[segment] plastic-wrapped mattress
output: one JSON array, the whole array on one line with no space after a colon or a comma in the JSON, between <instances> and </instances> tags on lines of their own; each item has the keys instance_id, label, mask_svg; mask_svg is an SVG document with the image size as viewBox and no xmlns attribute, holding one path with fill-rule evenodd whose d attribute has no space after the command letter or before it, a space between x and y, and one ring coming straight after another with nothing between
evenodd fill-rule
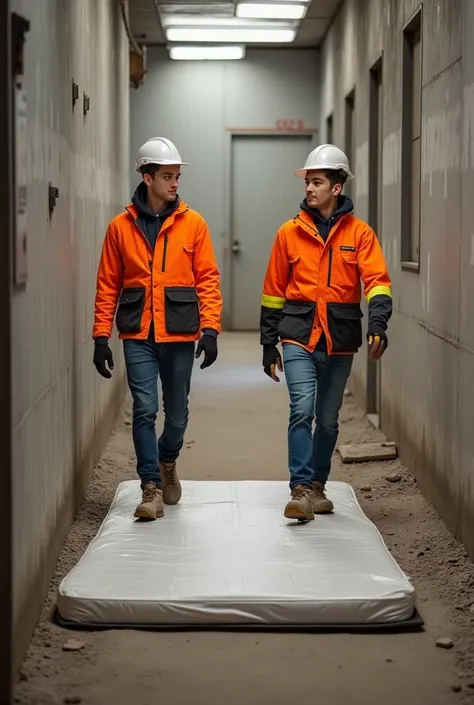
<instances>
[{"instance_id":1,"label":"plastic-wrapped mattress","mask_svg":"<svg viewBox=\"0 0 474 705\"><path fill-rule=\"evenodd\" d=\"M120 484L108 513L98 533L79 562L61 582L58 595L58 619L64 626L107 627L245 627L302 628L393 627L421 622L416 612L414 588L387 549L378 530L363 513L350 485L339 482L328 482L327 491L335 505L335 514L315 516L315 520L305 523L292 522L284 518L283 510L289 496L288 483L275 481L184 481L182 501L176 506L165 506L165 517L153 522L140 522L132 517L140 496L139 481L127 481Z\"/></svg>"}]
</instances>

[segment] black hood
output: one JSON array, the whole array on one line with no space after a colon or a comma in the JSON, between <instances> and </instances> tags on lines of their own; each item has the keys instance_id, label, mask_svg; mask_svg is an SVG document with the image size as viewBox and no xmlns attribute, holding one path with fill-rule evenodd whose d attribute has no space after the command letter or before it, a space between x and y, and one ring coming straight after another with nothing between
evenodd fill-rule
<instances>
[{"instance_id":1,"label":"black hood","mask_svg":"<svg viewBox=\"0 0 474 705\"><path fill-rule=\"evenodd\" d=\"M175 200L169 203L165 210L159 214L154 213L149 207L147 203L147 189L146 184L142 181L137 187L133 195L132 200L133 204L137 207L141 215L147 216L156 220L157 217L163 218L171 214L179 206L179 196L177 196Z\"/></svg>"},{"instance_id":2,"label":"black hood","mask_svg":"<svg viewBox=\"0 0 474 705\"><path fill-rule=\"evenodd\" d=\"M354 207L352 201L348 196L340 195L337 202L337 208L328 220L323 217L318 209L309 207L306 198L300 205L301 209L310 214L322 238L326 240L330 229L339 218L352 212Z\"/></svg>"},{"instance_id":3,"label":"black hood","mask_svg":"<svg viewBox=\"0 0 474 705\"><path fill-rule=\"evenodd\" d=\"M132 202L137 208L139 212L137 220L139 226L149 241L153 250L163 222L178 208L180 200L178 195L174 201L169 203L163 212L158 214L154 213L147 204L147 188L145 183L141 182L137 187L132 198Z\"/></svg>"}]
</instances>

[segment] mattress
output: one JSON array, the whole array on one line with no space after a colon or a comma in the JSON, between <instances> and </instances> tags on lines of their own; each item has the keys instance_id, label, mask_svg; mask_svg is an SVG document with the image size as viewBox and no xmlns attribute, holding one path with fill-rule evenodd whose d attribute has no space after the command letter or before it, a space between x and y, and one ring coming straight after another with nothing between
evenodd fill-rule
<instances>
[{"instance_id":1,"label":"mattress","mask_svg":"<svg viewBox=\"0 0 474 705\"><path fill-rule=\"evenodd\" d=\"M335 504L334 515L316 515L314 522L299 523L284 519L283 510L289 496L288 483L278 481L184 481L182 499L177 506L165 506L165 517L152 522L136 521L132 515L140 497L139 481L126 481L119 485L108 513L95 537L78 563L60 583L57 601L58 620L65 626L161 628L278 627L366 627L397 626L422 623L415 606L415 589L388 550L377 528L364 514L350 485L340 482L329 482L326 491Z\"/></svg>"}]
</instances>

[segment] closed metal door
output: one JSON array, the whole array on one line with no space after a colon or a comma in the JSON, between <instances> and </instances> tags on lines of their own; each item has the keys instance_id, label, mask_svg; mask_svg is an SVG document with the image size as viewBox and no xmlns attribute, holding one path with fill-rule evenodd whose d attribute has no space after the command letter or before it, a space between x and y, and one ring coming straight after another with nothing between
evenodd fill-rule
<instances>
[{"instance_id":1,"label":"closed metal door","mask_svg":"<svg viewBox=\"0 0 474 705\"><path fill-rule=\"evenodd\" d=\"M295 177L294 170L303 166L312 147L310 135L282 136L234 136L232 142L232 222L231 321L232 329L252 331L259 329L261 295L267 263L277 230L287 220L291 219L298 213L300 204L305 196L303 180Z\"/></svg>"}]
</instances>

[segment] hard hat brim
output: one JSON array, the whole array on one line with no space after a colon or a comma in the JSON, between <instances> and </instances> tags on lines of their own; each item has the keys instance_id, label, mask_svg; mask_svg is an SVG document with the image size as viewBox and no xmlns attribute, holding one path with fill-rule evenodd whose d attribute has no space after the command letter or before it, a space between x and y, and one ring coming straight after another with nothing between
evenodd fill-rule
<instances>
[{"instance_id":1,"label":"hard hat brim","mask_svg":"<svg viewBox=\"0 0 474 705\"><path fill-rule=\"evenodd\" d=\"M304 179L308 171L331 170L335 170L334 166L328 165L323 165L315 167L307 167L295 170L294 173L296 177ZM352 173L348 169L348 171L342 169L346 175L346 182L352 180L354 177Z\"/></svg>"},{"instance_id":2,"label":"hard hat brim","mask_svg":"<svg viewBox=\"0 0 474 705\"><path fill-rule=\"evenodd\" d=\"M161 166L190 166L190 163L180 161L172 160L152 160L144 159L136 163L136 171L139 172L142 167L149 164L153 164Z\"/></svg>"},{"instance_id":3,"label":"hard hat brim","mask_svg":"<svg viewBox=\"0 0 474 705\"><path fill-rule=\"evenodd\" d=\"M295 176L299 178L305 178L308 170L304 168L293 171L295 175Z\"/></svg>"}]
</instances>

